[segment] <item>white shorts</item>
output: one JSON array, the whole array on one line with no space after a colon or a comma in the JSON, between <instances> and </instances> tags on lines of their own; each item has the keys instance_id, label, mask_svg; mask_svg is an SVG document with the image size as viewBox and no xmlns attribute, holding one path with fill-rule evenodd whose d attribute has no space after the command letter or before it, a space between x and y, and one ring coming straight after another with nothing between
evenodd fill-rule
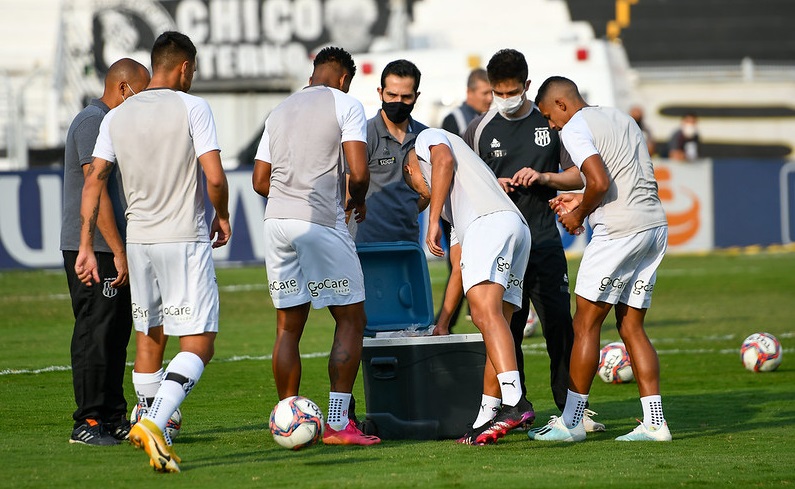
<instances>
[{"instance_id":1,"label":"white shorts","mask_svg":"<svg viewBox=\"0 0 795 489\"><path fill-rule=\"evenodd\" d=\"M531 247L530 231L515 212L495 212L478 218L470 224L466 231L461 247L461 265L463 286L465 295L471 287L485 281L498 283L506 289L503 297L504 301L513 304L517 310L521 308L522 298L523 280Z\"/></svg>"},{"instance_id":2,"label":"white shorts","mask_svg":"<svg viewBox=\"0 0 795 489\"><path fill-rule=\"evenodd\" d=\"M275 307L281 309L311 302L315 309L331 306L355 304L365 300L363 273L353 240L344 223L332 228L298 219L265 219L264 227L265 260L269 291Z\"/></svg>"},{"instance_id":3,"label":"white shorts","mask_svg":"<svg viewBox=\"0 0 795 489\"><path fill-rule=\"evenodd\" d=\"M656 281L656 271L664 256L667 246L668 226L659 226L630 236L614 239L595 236L585 248L578 273L575 294L591 301L615 304L620 302L639 309L646 309L650 306L653 289Z\"/></svg>"},{"instance_id":4,"label":"white shorts","mask_svg":"<svg viewBox=\"0 0 795 489\"><path fill-rule=\"evenodd\" d=\"M165 334L171 336L184 336L218 331L219 307L219 298L210 242L179 242L175 243L141 244L127 244L127 250L133 318L136 331L148 334L148 329L163 324Z\"/></svg>"}]
</instances>

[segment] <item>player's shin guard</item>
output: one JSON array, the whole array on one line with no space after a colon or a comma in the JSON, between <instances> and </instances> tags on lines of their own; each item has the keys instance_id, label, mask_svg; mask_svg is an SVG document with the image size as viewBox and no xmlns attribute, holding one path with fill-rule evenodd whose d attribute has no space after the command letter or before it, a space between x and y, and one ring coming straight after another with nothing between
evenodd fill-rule
<instances>
[{"instance_id":1,"label":"player's shin guard","mask_svg":"<svg viewBox=\"0 0 795 489\"><path fill-rule=\"evenodd\" d=\"M204 364L200 357L190 352L179 352L169 364L154 401L147 416L162 430L164 431L169 419L198 381L204 369Z\"/></svg>"}]
</instances>

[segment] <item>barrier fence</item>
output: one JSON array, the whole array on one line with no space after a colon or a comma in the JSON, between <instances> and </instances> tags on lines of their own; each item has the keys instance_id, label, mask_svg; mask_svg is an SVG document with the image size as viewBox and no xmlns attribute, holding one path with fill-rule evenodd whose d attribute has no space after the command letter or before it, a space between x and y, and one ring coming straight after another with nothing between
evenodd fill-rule
<instances>
[{"instance_id":1,"label":"barrier fence","mask_svg":"<svg viewBox=\"0 0 795 489\"><path fill-rule=\"evenodd\" d=\"M736 246L783 244L792 243L795 226L795 163L782 160L707 160L691 163L657 161L654 165L660 196L669 218L669 252L701 252ZM32 268L59 268L64 265L59 247L62 209L62 171L55 169L0 173L0 270ZM218 263L262 263L264 259L262 222L266 201L251 189L251 172L249 168L228 171L233 235L228 246L214 250L214 257ZM576 253L583 249L590 235L589 229L581 236L562 234L565 250Z\"/></svg>"}]
</instances>

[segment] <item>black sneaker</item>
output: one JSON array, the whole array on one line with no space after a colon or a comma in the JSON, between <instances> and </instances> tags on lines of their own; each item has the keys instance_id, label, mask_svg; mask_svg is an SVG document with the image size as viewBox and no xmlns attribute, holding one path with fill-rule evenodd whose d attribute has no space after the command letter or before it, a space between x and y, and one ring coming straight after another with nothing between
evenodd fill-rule
<instances>
[{"instance_id":1,"label":"black sneaker","mask_svg":"<svg viewBox=\"0 0 795 489\"><path fill-rule=\"evenodd\" d=\"M475 441L479 444L496 443L497 439L504 437L508 432L517 427L523 425L529 426L533 423L535 416L532 403L523 398L514 406L502 405L494 419L486 425L488 427L481 434L477 436Z\"/></svg>"},{"instance_id":2,"label":"black sneaker","mask_svg":"<svg viewBox=\"0 0 795 489\"><path fill-rule=\"evenodd\" d=\"M105 446L118 445L120 442L105 430L99 422L93 419L86 419L83 423L73 430L69 442L73 443L100 446Z\"/></svg>"},{"instance_id":3,"label":"black sneaker","mask_svg":"<svg viewBox=\"0 0 795 489\"><path fill-rule=\"evenodd\" d=\"M131 424L129 420L124 417L104 424L103 428L105 432L111 435L115 439L120 441L127 440L129 435L129 432L131 428Z\"/></svg>"},{"instance_id":4,"label":"black sneaker","mask_svg":"<svg viewBox=\"0 0 795 489\"><path fill-rule=\"evenodd\" d=\"M471 445L476 445L481 446L492 443L496 443L496 439L492 440L484 440L478 441L482 433L490 427L491 423L489 422L484 424L478 428L471 428L465 435L455 441L460 444Z\"/></svg>"}]
</instances>

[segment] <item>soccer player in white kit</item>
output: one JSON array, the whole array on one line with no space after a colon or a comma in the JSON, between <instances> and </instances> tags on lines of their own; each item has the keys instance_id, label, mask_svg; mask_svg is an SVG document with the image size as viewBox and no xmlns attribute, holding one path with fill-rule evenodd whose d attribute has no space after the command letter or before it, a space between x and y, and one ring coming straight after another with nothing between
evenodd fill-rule
<instances>
[{"instance_id":1,"label":"soccer player in white kit","mask_svg":"<svg viewBox=\"0 0 795 489\"><path fill-rule=\"evenodd\" d=\"M426 129L417 136L414 150L409 153L404 175L408 184L420 193L431 192L426 242L429 252L442 257L440 217L451 224L451 246L460 247L461 275L464 292L470 305L473 322L483 335L487 356L484 374L483 400L485 404L499 406L495 417L491 409L480 413L471 430L457 441L464 444L483 445L493 443L518 425L532 423L535 417L532 404L523 397L512 335L509 326L512 314L522 306L522 284L531 244L530 231L522 215L501 187L491 170L459 136L440 129Z\"/></svg>"},{"instance_id":2,"label":"soccer player in white kit","mask_svg":"<svg viewBox=\"0 0 795 489\"><path fill-rule=\"evenodd\" d=\"M136 331L136 356L133 374L133 383L139 400L138 409L147 411L145 415L129 432L130 442L148 452L151 467L164 472L179 472L179 457L175 454L165 431L167 422L197 382L214 353L214 342L218 329L219 301L211 248L226 245L231 234L228 209L228 185L221 163L214 119L206 100L185 93L190 89L196 64L196 48L188 37L178 32L165 32L158 37L152 49L153 76L147 89L108 113L102 123L83 191L81 211L81 244L75 268L79 278L87 284L98 280L92 242L100 194L104 189L111 166L116 162L121 172L127 204L127 244L133 319ZM163 372L163 355L168 336L179 336L180 350ZM205 190L202 173L206 179L206 192L216 213L209 230L205 220Z\"/></svg>"},{"instance_id":3,"label":"soccer player in white kit","mask_svg":"<svg viewBox=\"0 0 795 489\"><path fill-rule=\"evenodd\" d=\"M667 220L658 194L653 165L641 130L630 116L614 108L587 106L573 81L562 77L550 77L539 88L536 103L553 128L559 130L564 145L586 178L586 186L584 194L563 194L551 200L550 205L559 214L559 222L573 235L587 217L594 233L583 254L576 285L576 311L573 321L575 337L571 356L569 391L562 416L553 418L548 425L530 430L527 435L533 440L580 441L586 438L582 417L598 363L601 325L614 307L619 333L627 348L638 385L644 415L642 423L631 432L615 439L622 441L671 441L671 435L663 414L659 385L659 363L657 354L644 330L644 318L650 305L658 267L664 256L667 245Z\"/></svg>"},{"instance_id":4,"label":"soccer player in white kit","mask_svg":"<svg viewBox=\"0 0 795 489\"><path fill-rule=\"evenodd\" d=\"M351 210L356 222L362 222L366 213L365 198L370 181L366 149L366 120L362 103L346 94L356 70L350 54L340 48L326 47L317 54L308 86L284 100L269 114L256 156L252 181L255 191L268 198L265 214L264 231L266 255L265 260L270 294L277 311L277 332L273 353L272 366L279 399L298 395L301 375L299 344L311 306L317 309L327 306L336 323L334 339L328 363L330 385L329 406L323 440L325 444L356 445L372 445L380 442L379 438L363 434L349 418L352 388L358 371L366 322L363 274L353 241L345 221L345 212ZM350 200L343 209L345 174L343 155L348 164Z\"/></svg>"}]
</instances>

